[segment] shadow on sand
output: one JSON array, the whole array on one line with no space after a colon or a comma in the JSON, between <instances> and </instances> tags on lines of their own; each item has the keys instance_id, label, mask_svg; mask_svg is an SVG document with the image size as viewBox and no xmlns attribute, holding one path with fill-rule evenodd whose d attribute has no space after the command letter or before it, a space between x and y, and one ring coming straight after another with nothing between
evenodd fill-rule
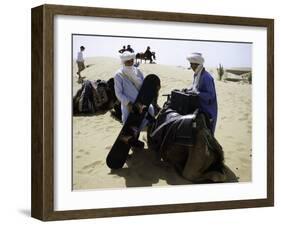
<instances>
[{"instance_id":1,"label":"shadow on sand","mask_svg":"<svg viewBox=\"0 0 281 226\"><path fill-rule=\"evenodd\" d=\"M166 181L162 184L177 185L181 185L190 184L192 183L177 174L173 167L160 161L156 159L156 153L147 149L142 150L137 150L132 153L126 163L129 168L124 168L116 170L111 170L111 174L115 174L119 176L124 178L126 182L126 187L136 187L153 186L153 184L161 184L160 180Z\"/></svg>"},{"instance_id":2,"label":"shadow on sand","mask_svg":"<svg viewBox=\"0 0 281 226\"><path fill-rule=\"evenodd\" d=\"M111 174L114 174L124 178L126 183L126 187L139 187L152 186L157 184L157 186L162 185L182 185L193 184L192 182L179 175L173 167L167 163L161 162L156 158L156 153L148 149L138 150L132 152L126 163L128 167L116 170L111 170ZM230 183L234 182L238 182L236 175L233 173L229 167L225 166L226 182ZM211 182L205 181L200 183L213 183ZM160 183L162 179L163 183Z\"/></svg>"}]
</instances>

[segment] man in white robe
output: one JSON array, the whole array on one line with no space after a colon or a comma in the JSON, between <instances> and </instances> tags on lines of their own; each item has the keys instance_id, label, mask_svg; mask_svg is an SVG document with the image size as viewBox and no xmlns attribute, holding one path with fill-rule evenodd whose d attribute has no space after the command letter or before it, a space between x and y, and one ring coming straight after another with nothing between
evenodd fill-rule
<instances>
[{"instance_id":1,"label":"man in white robe","mask_svg":"<svg viewBox=\"0 0 281 226\"><path fill-rule=\"evenodd\" d=\"M80 46L80 50L77 55L77 61L76 59L78 70L77 75L80 77L77 79L81 79L81 73L85 68L83 53L83 52L85 49L85 47L84 46Z\"/></svg>"},{"instance_id":2,"label":"man in white robe","mask_svg":"<svg viewBox=\"0 0 281 226\"><path fill-rule=\"evenodd\" d=\"M140 89L142 85L144 78L143 74L137 67L133 66L135 57L135 54L128 51L124 51L120 56L121 61L123 66L116 72L114 79L114 84L115 92L117 99L121 102L122 120L123 124L125 123L129 115L132 110L133 105L138 95ZM146 118L142 122L139 128L139 132L147 125L148 121ZM148 111L154 117L154 110L152 105L150 105ZM144 146L143 142L138 141L135 146Z\"/></svg>"}]
</instances>

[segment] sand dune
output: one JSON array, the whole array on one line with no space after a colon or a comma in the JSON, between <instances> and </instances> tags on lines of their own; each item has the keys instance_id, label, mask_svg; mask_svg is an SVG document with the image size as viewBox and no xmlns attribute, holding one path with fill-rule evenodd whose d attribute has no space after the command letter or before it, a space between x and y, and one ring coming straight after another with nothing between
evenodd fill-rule
<instances>
[{"instance_id":1,"label":"sand dune","mask_svg":"<svg viewBox=\"0 0 281 226\"><path fill-rule=\"evenodd\" d=\"M109 112L97 116L79 117L73 117L73 189L90 189L113 188L143 186L154 186L184 184L191 183L181 177L171 168L167 166L155 164L154 159L154 153L148 151L144 151L133 153L131 158L126 164L123 169L111 171L106 165L105 159L121 128L121 124L112 118ZM252 125L251 110L251 85L228 82L215 81L216 85L219 109L218 121L215 136L223 147L225 154L225 163L239 177L239 181L251 181L251 129ZM176 88L180 89L189 86L192 80L192 72L183 67L172 66L153 64L141 64L140 67L144 74L154 73L160 77L162 83L161 86L160 95L165 94ZM114 58L99 57L87 59L85 63L91 66L87 68L80 74L91 80L102 79L107 80L114 76L115 71L120 67L119 60ZM75 63L73 65L73 92L74 94L81 85L77 83L76 73L77 69ZM158 102L161 107L167 97L160 96ZM142 131L141 139L146 141L146 133ZM216 78L216 70L208 69Z\"/></svg>"}]
</instances>

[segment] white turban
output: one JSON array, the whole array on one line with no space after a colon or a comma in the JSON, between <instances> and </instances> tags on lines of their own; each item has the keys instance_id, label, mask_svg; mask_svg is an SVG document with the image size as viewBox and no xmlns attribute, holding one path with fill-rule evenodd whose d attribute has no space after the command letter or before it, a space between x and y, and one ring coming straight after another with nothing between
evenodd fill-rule
<instances>
[{"instance_id":1,"label":"white turban","mask_svg":"<svg viewBox=\"0 0 281 226\"><path fill-rule=\"evenodd\" d=\"M120 58L122 62L123 63L129 60L134 59L135 59L135 54L128 51L124 51L120 56Z\"/></svg>"},{"instance_id":2,"label":"white turban","mask_svg":"<svg viewBox=\"0 0 281 226\"><path fill-rule=\"evenodd\" d=\"M204 61L204 58L203 58L201 53L192 53L191 55L187 57L187 60L191 63L200 64L198 65L203 65Z\"/></svg>"}]
</instances>

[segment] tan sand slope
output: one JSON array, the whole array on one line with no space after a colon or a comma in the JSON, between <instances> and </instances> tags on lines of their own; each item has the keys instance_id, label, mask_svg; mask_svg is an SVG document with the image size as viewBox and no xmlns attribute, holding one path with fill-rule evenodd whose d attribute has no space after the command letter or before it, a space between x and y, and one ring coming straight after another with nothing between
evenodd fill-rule
<instances>
[{"instance_id":1,"label":"tan sand slope","mask_svg":"<svg viewBox=\"0 0 281 226\"><path fill-rule=\"evenodd\" d=\"M183 184L190 183L181 177L170 167L155 164L154 159L154 153L147 151L134 153L123 169L112 171L106 166L105 159L121 128L121 124L112 118L109 112L97 116L81 117L73 117L73 189L92 189L113 188L143 186L153 186ZM221 82L216 80L216 85L219 108L219 113L216 133L216 137L223 147L225 154L225 162L234 172L239 177L239 181L251 181L251 85L245 84L239 84L231 82ZM170 93L171 90L184 88L191 84L192 78L192 72L183 67L172 66L153 64L143 64L139 66L145 75L152 73L157 74L160 78L162 83L160 95ZM91 65L80 74L91 80L101 79L108 80L120 66L119 59L99 57L87 59L85 63ZM73 65L73 94L81 86L77 82L76 71L78 70L74 62ZM158 102L161 107L167 97L160 96ZM146 133L142 131L141 138L146 141ZM217 70L213 69L208 71L215 74Z\"/></svg>"}]
</instances>

